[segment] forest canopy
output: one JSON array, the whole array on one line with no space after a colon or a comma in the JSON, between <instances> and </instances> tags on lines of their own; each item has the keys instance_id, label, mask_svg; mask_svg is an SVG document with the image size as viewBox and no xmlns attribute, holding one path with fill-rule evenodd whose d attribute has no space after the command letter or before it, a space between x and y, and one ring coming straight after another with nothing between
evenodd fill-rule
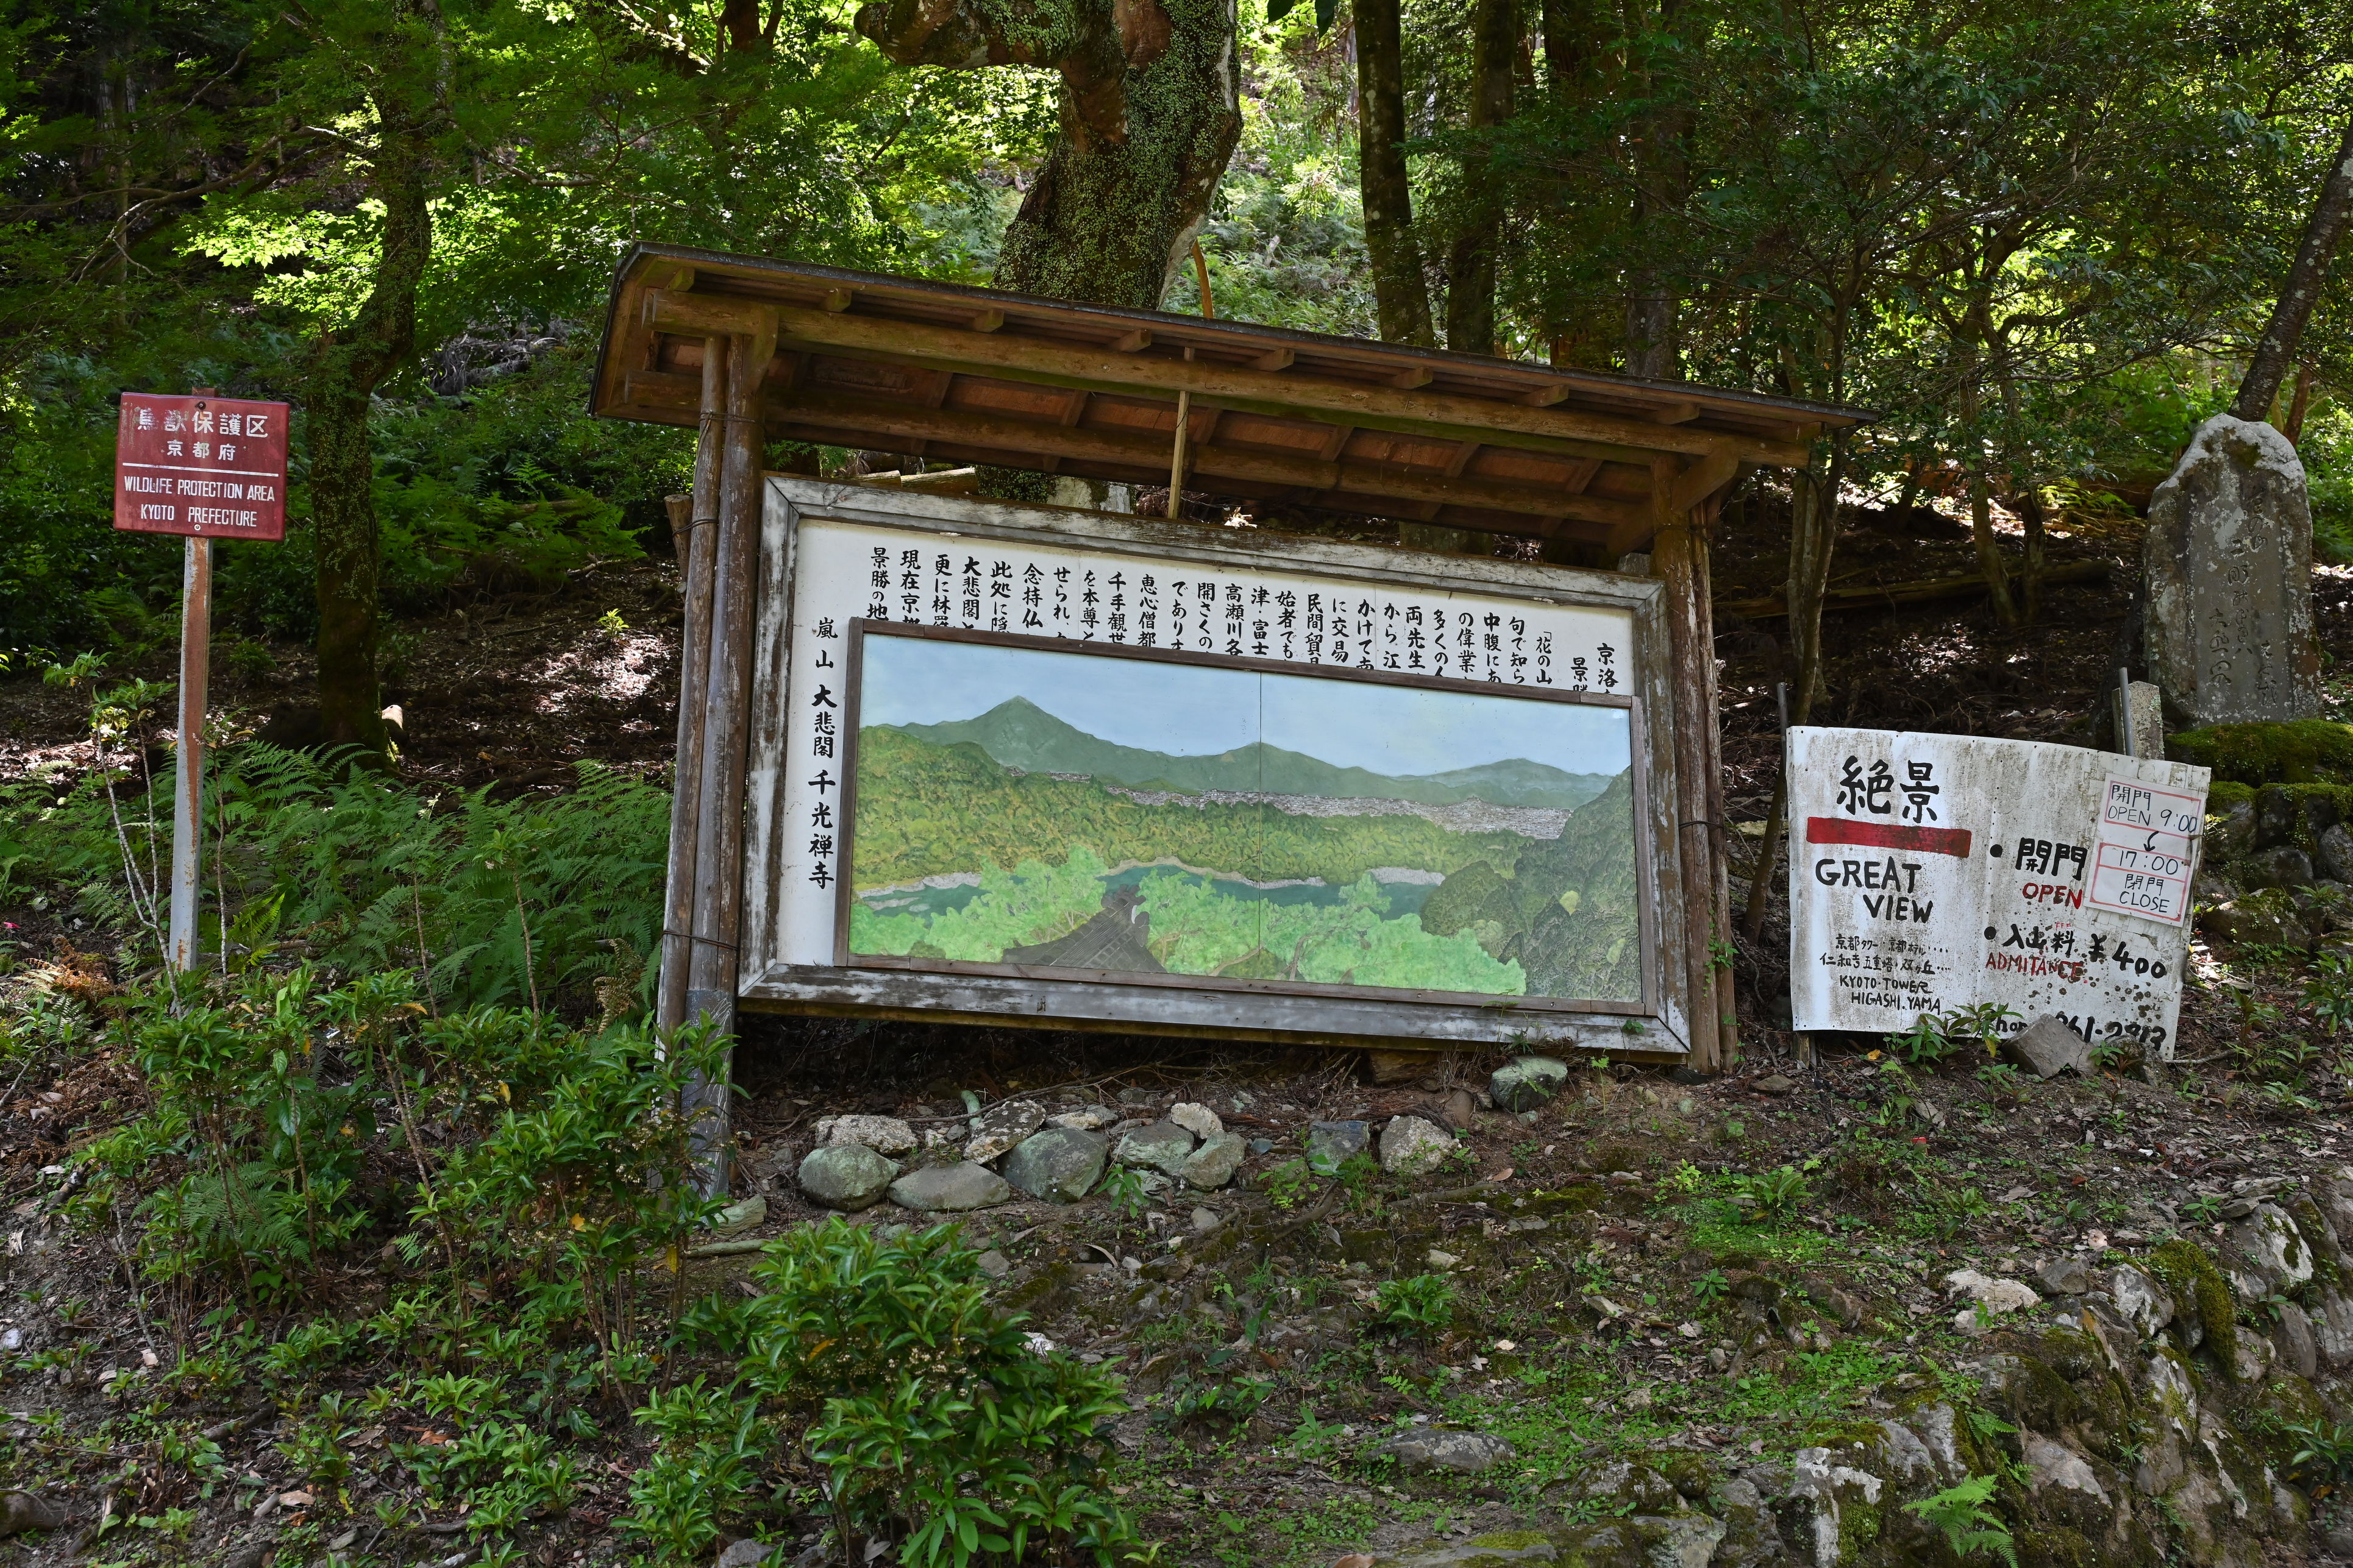
<instances>
[{"instance_id":1,"label":"forest canopy","mask_svg":"<svg viewBox=\"0 0 2353 1568\"><path fill-rule=\"evenodd\" d=\"M684 486L685 437L586 420L581 399L606 285L622 247L642 239L1200 310L1191 245L1220 315L1871 405L1882 423L1823 448L1796 502L1852 481L1887 494L1927 486L2011 506L2035 526L2045 506L2128 504L2237 384L2348 115L2347 6L2126 0L1885 6L1481 0L1472 12L1424 2L1152 7L1167 26L1130 37L1109 4L1060 0L1021 26L984 0L925 32L907 9L798 0L678 5L138 0L20 8L5 35L0 289L0 510L14 546L0 562L0 644L20 660L164 636L177 549L108 531L106 479L116 393L205 385L297 406L290 542L224 550L223 615L239 633L318 639L324 679L372 681L384 655L380 618L664 542L659 497ZM2341 278L2326 289L2275 414L2314 468L2324 551L2353 549L2339 467L2348 302Z\"/></svg>"}]
</instances>

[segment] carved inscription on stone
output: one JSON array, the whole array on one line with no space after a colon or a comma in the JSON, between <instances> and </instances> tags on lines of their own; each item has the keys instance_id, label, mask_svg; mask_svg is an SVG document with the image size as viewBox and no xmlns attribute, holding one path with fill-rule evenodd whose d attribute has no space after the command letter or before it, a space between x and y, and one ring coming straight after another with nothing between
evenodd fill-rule
<instances>
[{"instance_id":1,"label":"carved inscription on stone","mask_svg":"<svg viewBox=\"0 0 2353 1568\"><path fill-rule=\"evenodd\" d=\"M2242 421L2225 414L2201 425L2177 468L2153 496L2145 552L2145 635L2149 673L2162 689L2168 718L2177 726L2311 717L2318 714L2318 658L2310 608L2311 527L2305 474L2293 447L2266 423Z\"/></svg>"}]
</instances>

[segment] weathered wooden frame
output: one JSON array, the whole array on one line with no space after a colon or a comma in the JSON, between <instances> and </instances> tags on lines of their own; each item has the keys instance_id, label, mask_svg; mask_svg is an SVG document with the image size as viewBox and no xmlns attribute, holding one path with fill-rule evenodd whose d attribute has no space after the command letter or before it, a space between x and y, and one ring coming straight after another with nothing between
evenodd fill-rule
<instances>
[{"instance_id":1,"label":"weathered wooden frame","mask_svg":"<svg viewBox=\"0 0 2353 1568\"><path fill-rule=\"evenodd\" d=\"M771 474L765 479L751 710L739 1005L758 1010L1067 1027L1426 1048L1513 1044L1627 1054L1685 1055L1692 1006L1714 1007L1714 986L1696 998L1679 979L1703 969L1710 915L1686 920L1677 785L1679 708L1666 593L1657 580L1531 563L1432 554L1263 532L1155 522L1103 513L893 490ZM973 973L883 963L790 964L776 956L775 889L783 873L784 716L789 710L793 597L798 532L808 520L1183 563L1211 569L1300 572L1391 590L1461 592L1533 604L1588 605L1629 612L1635 637L1627 665L1634 688L1617 703L1634 710L1638 858L1647 951L1644 1002L1543 1005L1515 997L1478 1003L1380 994L1301 994L1263 983L1222 982L1211 988L1074 978L1066 971ZM1340 672L1277 661L1215 657L1203 662L1314 677Z\"/></svg>"}]
</instances>

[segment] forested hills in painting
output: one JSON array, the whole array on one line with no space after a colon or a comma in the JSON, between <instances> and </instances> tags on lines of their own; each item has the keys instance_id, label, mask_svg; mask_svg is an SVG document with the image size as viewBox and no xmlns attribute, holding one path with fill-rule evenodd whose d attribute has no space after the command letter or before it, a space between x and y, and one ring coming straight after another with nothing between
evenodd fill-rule
<instances>
[{"instance_id":1,"label":"forested hills in painting","mask_svg":"<svg viewBox=\"0 0 2353 1568\"><path fill-rule=\"evenodd\" d=\"M1433 774L1395 777L1333 763L1261 742L1210 755L1179 756L1117 744L1088 733L1021 697L1013 697L973 719L893 727L909 737L937 745L974 742L997 764L1025 772L1079 774L1124 787L1190 793L1222 792L1395 800L1438 805L1477 799L1500 805L1572 810L1601 795L1610 784L1610 774L1571 773L1519 757Z\"/></svg>"},{"instance_id":2,"label":"forested hills in painting","mask_svg":"<svg viewBox=\"0 0 2353 1568\"><path fill-rule=\"evenodd\" d=\"M849 946L850 952L1050 968L1102 969L1483 994L1640 998L1639 910L1630 774L1616 774L1550 838L1516 831L1453 829L1410 811L1313 812L1304 799L1216 803L1139 802L1095 780L1008 768L972 740L941 745L914 732L943 726L870 727L860 731Z\"/></svg>"}]
</instances>

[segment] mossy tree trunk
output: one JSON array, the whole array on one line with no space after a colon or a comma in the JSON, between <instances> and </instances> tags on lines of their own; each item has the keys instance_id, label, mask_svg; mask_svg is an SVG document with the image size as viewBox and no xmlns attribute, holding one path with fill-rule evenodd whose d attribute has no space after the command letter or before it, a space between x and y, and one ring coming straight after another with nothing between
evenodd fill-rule
<instances>
[{"instance_id":1,"label":"mossy tree trunk","mask_svg":"<svg viewBox=\"0 0 2353 1568\"><path fill-rule=\"evenodd\" d=\"M372 498L371 403L377 388L406 362L414 348L418 286L432 248L425 169L429 149L417 131L388 123L379 139L371 171L372 188L385 208L369 295L349 324L323 335L313 358L305 393L316 566L318 689L323 740L330 744L355 744L377 755L388 749L377 668L380 553L378 522Z\"/></svg>"},{"instance_id":2,"label":"mossy tree trunk","mask_svg":"<svg viewBox=\"0 0 2353 1568\"><path fill-rule=\"evenodd\" d=\"M1236 16L1232 0L892 0L862 7L856 26L897 64L972 68L1008 64L1052 68L1061 74L1059 139L1004 238L994 282L1002 288L1046 297L1133 308L1156 309L1199 227L1240 132Z\"/></svg>"},{"instance_id":3,"label":"mossy tree trunk","mask_svg":"<svg viewBox=\"0 0 2353 1568\"><path fill-rule=\"evenodd\" d=\"M1406 138L1400 0L1356 0L1355 14L1360 126L1360 184L1366 235L1379 332L1383 340L1430 347L1436 343L1428 289L1412 224L1411 187L1404 149Z\"/></svg>"},{"instance_id":4,"label":"mossy tree trunk","mask_svg":"<svg viewBox=\"0 0 2353 1568\"><path fill-rule=\"evenodd\" d=\"M1447 347L1457 353L1496 353L1497 250L1501 227L1501 210L1489 197L1495 185L1487 174L1488 160L1482 152L1465 163L1475 202L1469 223L1452 243L1448 266ZM1493 132L1509 121L1513 113L1514 80L1522 29L1519 0L1478 0L1472 14L1472 86L1468 124L1473 132Z\"/></svg>"},{"instance_id":5,"label":"mossy tree trunk","mask_svg":"<svg viewBox=\"0 0 2353 1568\"><path fill-rule=\"evenodd\" d=\"M2340 239L2353 222L2353 125L2349 125L2322 183L2297 252L2232 405L2233 416L2251 422L2268 421L2281 387L2291 367Z\"/></svg>"}]
</instances>

